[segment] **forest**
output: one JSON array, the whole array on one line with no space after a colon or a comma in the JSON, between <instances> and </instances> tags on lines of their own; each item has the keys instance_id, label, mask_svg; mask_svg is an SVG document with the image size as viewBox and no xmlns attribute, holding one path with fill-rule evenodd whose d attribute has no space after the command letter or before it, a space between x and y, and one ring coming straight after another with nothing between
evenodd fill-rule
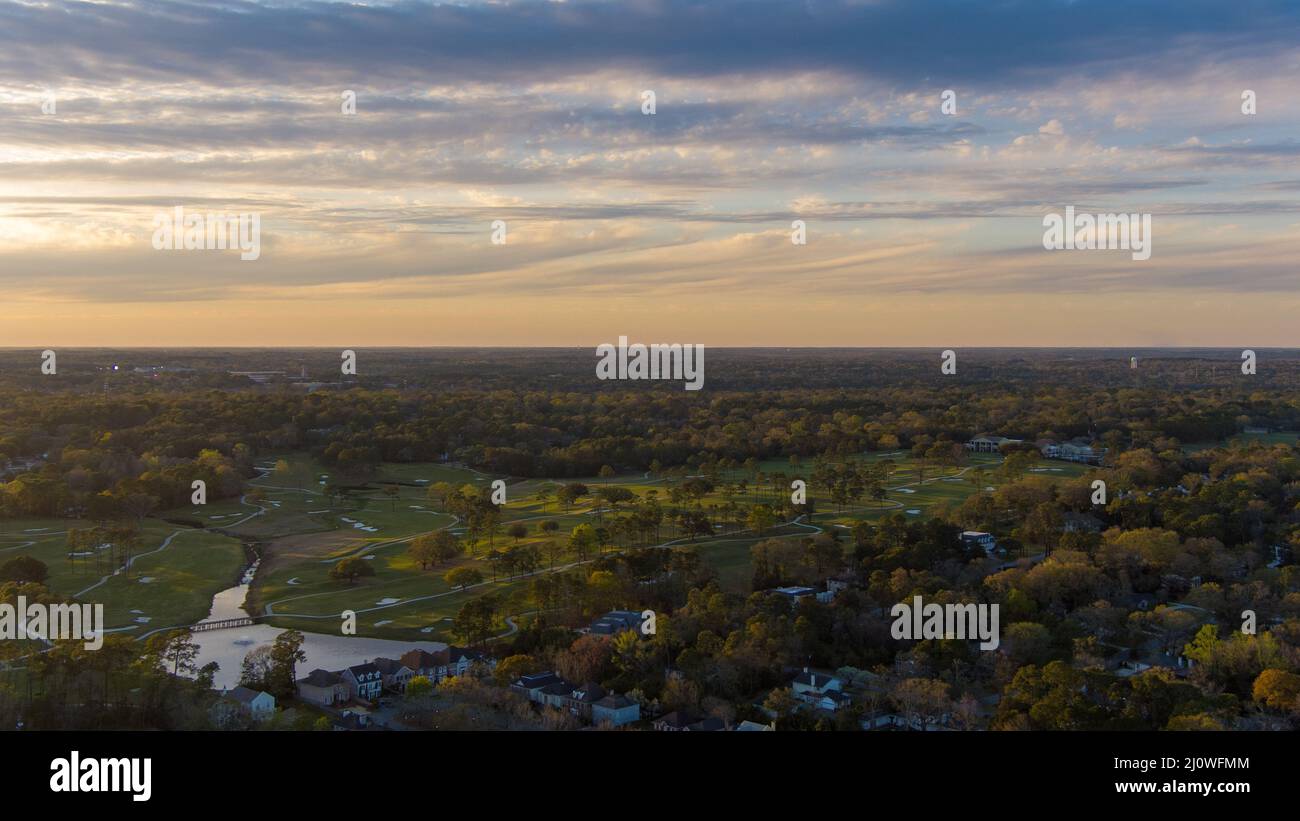
<instances>
[{"instance_id":1,"label":"forest","mask_svg":"<svg viewBox=\"0 0 1300 821\"><path fill-rule=\"evenodd\" d=\"M18 548L5 547L0 596L64 596L44 586L54 573L78 572L73 556L106 539L128 553L162 522L222 532L189 511L193 482L205 482L210 502L283 513L276 491L316 486L336 528L339 515L369 516L403 541L386 566L344 558L332 569L290 563L277 535L227 534L258 543L270 565L250 598L272 615L293 584L318 584L321 614L357 591L435 590L455 604L448 637L491 653L498 666L478 684L447 686L438 710L453 702L481 713L519 712L507 695L485 696L520 675L554 669L629 694L649 713L679 712L775 724L778 729L860 729L879 714L951 729L1283 729L1300 722L1300 361L1294 353L1260 351L1260 376L1239 373L1237 352L959 351L958 374L943 377L937 352L711 351L707 388L603 383L595 378L591 351L361 351L355 380L301 375L330 361L331 352L91 351L65 354L67 381L17 371L34 354L8 351L0 378L0 522L17 542L29 519L67 522L68 568L50 570ZM40 710L31 709L30 678L5 677L5 707L67 727L87 700L145 700L115 714L123 726L193 726L204 687L172 681L186 654L184 633L109 644L123 661L102 664L70 650L40 654ZM900 642L890 637L889 607L923 595L927 602L983 602L1001 607L1002 641L996 653L949 639ZM850 685L851 704L832 712L805 709L789 690L791 671L831 670ZM605 611L650 609L659 614L655 635L599 637L577 631ZM1087 464L1046 458L1045 443L1084 442L1100 456ZM793 607L775 588L809 586L835 595L801 599ZM296 610L274 622L297 630L312 630L313 610ZM976 454L965 446L977 436L1006 437L996 454ZM996 536L997 552L971 547L963 530ZM487 491L488 478L504 479L511 502L497 505ZM407 478L429 467L447 478L417 487ZM230 372L275 370L283 375L258 384ZM792 501L790 481L805 478L807 501ZM399 516L398 505L432 517L414 524Z\"/></svg>"}]
</instances>

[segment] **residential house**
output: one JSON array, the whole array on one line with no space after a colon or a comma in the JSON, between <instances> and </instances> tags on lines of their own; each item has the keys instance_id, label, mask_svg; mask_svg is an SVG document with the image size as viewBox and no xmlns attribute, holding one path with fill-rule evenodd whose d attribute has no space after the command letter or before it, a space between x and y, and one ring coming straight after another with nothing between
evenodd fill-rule
<instances>
[{"instance_id":1,"label":"residential house","mask_svg":"<svg viewBox=\"0 0 1300 821\"><path fill-rule=\"evenodd\" d=\"M563 681L553 670L535 674L523 675L510 685L510 689L525 696L531 702L542 703L542 691L548 687Z\"/></svg>"},{"instance_id":2,"label":"residential house","mask_svg":"<svg viewBox=\"0 0 1300 821\"><path fill-rule=\"evenodd\" d=\"M1098 464L1106 452L1106 448L1094 448L1089 440L1084 438L1077 438L1068 442L1062 443L1047 443L1039 449L1042 455L1048 458L1091 464Z\"/></svg>"},{"instance_id":3,"label":"residential house","mask_svg":"<svg viewBox=\"0 0 1300 821\"><path fill-rule=\"evenodd\" d=\"M759 732L770 732L775 731L774 723L768 724L762 724L748 720L744 720L734 728L734 731Z\"/></svg>"},{"instance_id":4,"label":"residential house","mask_svg":"<svg viewBox=\"0 0 1300 821\"><path fill-rule=\"evenodd\" d=\"M378 667L373 663L368 662L346 668L342 673L342 677L348 687L349 693L352 698L368 701L377 700L382 691L383 684L382 675Z\"/></svg>"},{"instance_id":5,"label":"residential house","mask_svg":"<svg viewBox=\"0 0 1300 821\"><path fill-rule=\"evenodd\" d=\"M651 725L655 731L670 732L686 731L689 726L697 722L697 718L687 713L679 711L673 711L654 720Z\"/></svg>"},{"instance_id":6,"label":"residential house","mask_svg":"<svg viewBox=\"0 0 1300 821\"><path fill-rule=\"evenodd\" d=\"M412 671L414 676L422 676L426 678L432 683L437 683L445 677L448 665L449 655L446 649L435 652L431 652L421 649L415 649L403 654L399 659L400 663Z\"/></svg>"},{"instance_id":7,"label":"residential house","mask_svg":"<svg viewBox=\"0 0 1300 821\"><path fill-rule=\"evenodd\" d=\"M563 710L569 709L572 695L576 686L561 677L557 681L544 687L539 691L535 700L540 704Z\"/></svg>"},{"instance_id":8,"label":"residential house","mask_svg":"<svg viewBox=\"0 0 1300 821\"><path fill-rule=\"evenodd\" d=\"M580 687L576 687L571 690L566 706L571 713L589 721L593 719L593 705L598 701L606 696L606 692L598 683L588 682Z\"/></svg>"},{"instance_id":9,"label":"residential house","mask_svg":"<svg viewBox=\"0 0 1300 821\"><path fill-rule=\"evenodd\" d=\"M771 592L785 597L790 603L792 607L798 607L799 601L804 598L816 598L818 592L815 588L802 586L787 586L773 589Z\"/></svg>"},{"instance_id":10,"label":"residential house","mask_svg":"<svg viewBox=\"0 0 1300 821\"><path fill-rule=\"evenodd\" d=\"M306 701L323 706L329 706L347 701L349 697L349 690L347 684L339 673L327 671L322 669L315 669L305 677L296 681L298 697Z\"/></svg>"},{"instance_id":11,"label":"residential house","mask_svg":"<svg viewBox=\"0 0 1300 821\"><path fill-rule=\"evenodd\" d=\"M400 661L388 658L378 657L372 662L380 671L383 688L391 691L400 693L404 692L408 683L415 675L415 671L408 667Z\"/></svg>"},{"instance_id":12,"label":"residential house","mask_svg":"<svg viewBox=\"0 0 1300 821\"><path fill-rule=\"evenodd\" d=\"M612 611L595 620L590 627L590 633L600 635L614 635L618 633L631 630L639 633L642 625L642 617L639 611Z\"/></svg>"},{"instance_id":13,"label":"residential house","mask_svg":"<svg viewBox=\"0 0 1300 821\"><path fill-rule=\"evenodd\" d=\"M978 549L982 549L987 556L992 556L997 546L995 537L990 533L979 531L971 531L967 530L959 534L959 539L967 549L971 550Z\"/></svg>"},{"instance_id":14,"label":"residential house","mask_svg":"<svg viewBox=\"0 0 1300 821\"><path fill-rule=\"evenodd\" d=\"M622 726L638 721L640 717L640 704L624 695L608 694L591 705L591 721L597 725Z\"/></svg>"},{"instance_id":15,"label":"residential house","mask_svg":"<svg viewBox=\"0 0 1300 821\"><path fill-rule=\"evenodd\" d=\"M473 664L478 663L486 665L489 670L494 669L496 665L496 659L477 651L452 646L447 649L448 658L446 676L460 676L465 675Z\"/></svg>"},{"instance_id":16,"label":"residential house","mask_svg":"<svg viewBox=\"0 0 1300 821\"><path fill-rule=\"evenodd\" d=\"M795 679L791 687L794 697L817 708L835 711L849 702L843 691L843 682L836 677L809 671L806 667Z\"/></svg>"},{"instance_id":17,"label":"residential house","mask_svg":"<svg viewBox=\"0 0 1300 821\"><path fill-rule=\"evenodd\" d=\"M965 448L969 451L983 453L998 453L1004 445L1019 444L1022 440L998 436L981 435L973 438L965 443Z\"/></svg>"},{"instance_id":18,"label":"residential house","mask_svg":"<svg viewBox=\"0 0 1300 821\"><path fill-rule=\"evenodd\" d=\"M264 691L257 691L240 685L226 692L223 697L232 700L240 706L241 711L245 712L255 720L259 721L267 719L274 715L276 707L276 700L271 694Z\"/></svg>"},{"instance_id":19,"label":"residential house","mask_svg":"<svg viewBox=\"0 0 1300 821\"><path fill-rule=\"evenodd\" d=\"M684 731L691 732L716 732L723 731L727 728L721 718L710 717L702 719L691 724L686 727Z\"/></svg>"}]
</instances>

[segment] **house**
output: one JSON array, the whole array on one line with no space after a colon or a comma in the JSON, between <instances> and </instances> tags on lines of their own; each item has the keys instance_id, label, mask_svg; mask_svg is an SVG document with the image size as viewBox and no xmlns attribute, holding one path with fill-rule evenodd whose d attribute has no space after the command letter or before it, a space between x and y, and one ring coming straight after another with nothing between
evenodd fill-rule
<instances>
[{"instance_id":1,"label":"house","mask_svg":"<svg viewBox=\"0 0 1300 821\"><path fill-rule=\"evenodd\" d=\"M257 721L264 720L273 716L276 708L276 700L272 695L264 691L256 691L241 685L226 692L222 697L231 700L238 704L241 711L246 713Z\"/></svg>"},{"instance_id":2,"label":"house","mask_svg":"<svg viewBox=\"0 0 1300 821\"><path fill-rule=\"evenodd\" d=\"M305 701L324 706L329 706L347 701L349 697L349 691L348 686L339 673L327 671L322 669L315 669L305 677L296 681L298 696Z\"/></svg>"},{"instance_id":3,"label":"house","mask_svg":"<svg viewBox=\"0 0 1300 821\"><path fill-rule=\"evenodd\" d=\"M496 667L496 659L477 651L452 646L447 649L448 658L446 676L460 676L465 675L473 664L478 663L486 665L490 671Z\"/></svg>"},{"instance_id":4,"label":"house","mask_svg":"<svg viewBox=\"0 0 1300 821\"><path fill-rule=\"evenodd\" d=\"M551 671L522 676L510 685L510 689L525 696L531 701L539 703L543 702L542 691L546 688L563 681L557 674Z\"/></svg>"},{"instance_id":5,"label":"house","mask_svg":"<svg viewBox=\"0 0 1300 821\"><path fill-rule=\"evenodd\" d=\"M367 701L377 700L382 691L383 684L382 675L378 667L373 663L368 662L346 668L342 673L342 677L347 685L351 698Z\"/></svg>"},{"instance_id":6,"label":"house","mask_svg":"<svg viewBox=\"0 0 1300 821\"><path fill-rule=\"evenodd\" d=\"M416 675L413 670L397 660L382 657L374 659L373 663L380 671L383 688L400 693L404 692L408 683Z\"/></svg>"},{"instance_id":7,"label":"house","mask_svg":"<svg viewBox=\"0 0 1300 821\"><path fill-rule=\"evenodd\" d=\"M449 647L432 652L421 649L415 649L403 654L398 661L412 671L412 676L423 676L435 684L446 678L465 675L475 663L483 663L490 669L494 669L496 665L495 659L480 652L458 647Z\"/></svg>"},{"instance_id":8,"label":"house","mask_svg":"<svg viewBox=\"0 0 1300 821\"><path fill-rule=\"evenodd\" d=\"M684 731L691 732L717 732L726 730L725 724L720 718L710 717L694 722L686 727Z\"/></svg>"},{"instance_id":9,"label":"house","mask_svg":"<svg viewBox=\"0 0 1300 821\"><path fill-rule=\"evenodd\" d=\"M762 724L748 720L744 720L734 728L734 731L759 732L770 732L775 731L774 723L768 724Z\"/></svg>"},{"instance_id":10,"label":"house","mask_svg":"<svg viewBox=\"0 0 1300 821\"><path fill-rule=\"evenodd\" d=\"M803 672L797 676L792 684L792 691L796 697L803 695L819 695L824 692L843 692L843 683L839 678L820 673L810 672L806 667Z\"/></svg>"},{"instance_id":11,"label":"house","mask_svg":"<svg viewBox=\"0 0 1300 821\"><path fill-rule=\"evenodd\" d=\"M557 681L544 687L539 691L535 700L540 704L563 710L569 710L572 694L576 686L561 677Z\"/></svg>"},{"instance_id":12,"label":"house","mask_svg":"<svg viewBox=\"0 0 1300 821\"><path fill-rule=\"evenodd\" d=\"M850 699L843 693L843 682L838 678L820 673L812 672L806 669L794 679L791 687L794 697L819 709L834 711L848 704Z\"/></svg>"},{"instance_id":13,"label":"house","mask_svg":"<svg viewBox=\"0 0 1300 821\"><path fill-rule=\"evenodd\" d=\"M959 539L968 550L981 549L989 556L993 556L992 555L997 546L995 537L987 532L977 531L964 531L959 535Z\"/></svg>"},{"instance_id":14,"label":"house","mask_svg":"<svg viewBox=\"0 0 1300 821\"><path fill-rule=\"evenodd\" d=\"M788 599L792 607L798 607L799 601L804 598L817 598L817 592L814 588L802 586L787 586L773 589L771 592L783 596Z\"/></svg>"},{"instance_id":15,"label":"house","mask_svg":"<svg viewBox=\"0 0 1300 821\"><path fill-rule=\"evenodd\" d=\"M341 711L339 716L335 718L332 724L332 729L337 731L348 730L362 730L368 728L371 722L369 713L363 710L359 711L349 710Z\"/></svg>"},{"instance_id":16,"label":"house","mask_svg":"<svg viewBox=\"0 0 1300 821\"><path fill-rule=\"evenodd\" d=\"M836 691L826 691L817 696L810 696L807 702L817 709L833 712L847 706L851 703L851 698L843 693Z\"/></svg>"},{"instance_id":17,"label":"house","mask_svg":"<svg viewBox=\"0 0 1300 821\"><path fill-rule=\"evenodd\" d=\"M964 444L968 451L984 453L998 453L1004 445L1015 444L1020 444L1023 440L997 436L980 435L973 438Z\"/></svg>"},{"instance_id":18,"label":"house","mask_svg":"<svg viewBox=\"0 0 1300 821\"><path fill-rule=\"evenodd\" d=\"M642 625L642 617L640 612L634 611L610 611L593 622L590 628L591 634L604 635L614 635L618 633L631 630L639 633Z\"/></svg>"},{"instance_id":19,"label":"house","mask_svg":"<svg viewBox=\"0 0 1300 821\"><path fill-rule=\"evenodd\" d=\"M655 731L667 732L686 731L688 727L699 720L687 713L679 711L674 711L660 717L652 722L652 726Z\"/></svg>"},{"instance_id":20,"label":"house","mask_svg":"<svg viewBox=\"0 0 1300 821\"><path fill-rule=\"evenodd\" d=\"M432 653L422 649L415 649L403 654L399 659L401 664L411 670L414 676L422 676L435 684L446 677L449 655L446 649Z\"/></svg>"},{"instance_id":21,"label":"house","mask_svg":"<svg viewBox=\"0 0 1300 821\"><path fill-rule=\"evenodd\" d=\"M608 694L591 705L591 721L597 725L607 725L617 727L635 722L640 719L640 706L638 702L634 701L623 695Z\"/></svg>"},{"instance_id":22,"label":"house","mask_svg":"<svg viewBox=\"0 0 1300 821\"><path fill-rule=\"evenodd\" d=\"M606 696L606 691L598 683L590 682L571 690L566 705L569 712L589 721L593 719L593 705L598 701Z\"/></svg>"},{"instance_id":23,"label":"house","mask_svg":"<svg viewBox=\"0 0 1300 821\"><path fill-rule=\"evenodd\" d=\"M1090 464L1099 464L1108 449L1102 448L1093 448L1089 440L1084 438L1077 438L1068 442L1062 443L1049 443L1039 449L1044 457Z\"/></svg>"},{"instance_id":24,"label":"house","mask_svg":"<svg viewBox=\"0 0 1300 821\"><path fill-rule=\"evenodd\" d=\"M208 713L214 725L224 729L232 729L245 726L247 721L264 721L274 716L276 708L275 697L266 692L254 690L241 685L224 692Z\"/></svg>"}]
</instances>

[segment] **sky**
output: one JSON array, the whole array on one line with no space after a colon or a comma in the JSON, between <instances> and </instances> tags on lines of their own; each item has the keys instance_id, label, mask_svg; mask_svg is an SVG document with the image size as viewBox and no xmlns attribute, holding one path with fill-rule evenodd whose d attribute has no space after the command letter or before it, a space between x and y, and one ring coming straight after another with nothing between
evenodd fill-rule
<instances>
[{"instance_id":1,"label":"sky","mask_svg":"<svg viewBox=\"0 0 1300 821\"><path fill-rule=\"evenodd\" d=\"M1300 346L1300 3L1278 1L893 0L378 3L282 2L0 2L0 346L598 345L627 335L632 341L738 346ZM1081 213L1151 214L1151 258L1139 261L1126 250L1045 250L1043 217L1070 207ZM181 206L188 215L257 214L261 256L244 261L237 250L156 250L154 218ZM806 243L791 242L794 221L803 221ZM1254 114L1243 112L1243 92L1253 92Z\"/></svg>"}]
</instances>

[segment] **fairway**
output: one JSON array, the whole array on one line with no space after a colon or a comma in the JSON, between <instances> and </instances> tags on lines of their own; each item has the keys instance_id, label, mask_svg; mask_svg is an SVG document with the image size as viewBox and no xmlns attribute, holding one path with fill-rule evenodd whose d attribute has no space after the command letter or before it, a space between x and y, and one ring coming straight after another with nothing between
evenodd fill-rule
<instances>
[{"instance_id":1,"label":"fairway","mask_svg":"<svg viewBox=\"0 0 1300 821\"><path fill-rule=\"evenodd\" d=\"M592 494L565 508L553 496L561 485L580 480L594 493L613 484L664 504L682 477L635 472L587 480L521 479L506 477L507 497L496 533L482 535L458 558L424 570L407 553L414 537L446 529L463 540L466 526L429 499L428 487L440 481L455 487L484 487L494 477L465 467L423 463L379 465L367 481L350 483L346 492L327 494L331 472L303 454L287 454L258 461L259 475L247 483L246 496L165 511L145 520L131 570L102 579L90 560L68 562L65 531L88 523L58 519L10 521L0 533L0 555L31 554L49 565L51 589L105 604L109 628L134 631L194 623L206 615L212 594L235 583L246 558L240 542L254 545L263 558L245 606L278 626L331 632L344 609L358 613L358 634L386 638L453 640L450 623L465 602L489 592L510 599L527 591L528 576L495 576L489 552L516 545L560 544L557 570L581 563L567 545L568 535L583 522L599 527L616 512L603 510ZM666 522L659 547L691 545L716 572L723 589L744 594L750 589L750 548L764 538L799 538L834 529L846 538L852 525L898 512L918 520L955 507L972 494L995 488L1000 456L971 453L963 466L923 466L909 455L897 452L863 454L861 463L890 463L885 499L865 499L836 508L810 478L811 465L792 466L788 460L765 460L750 470L735 468L714 473L714 489L690 504L714 511L715 534L686 538ZM809 521L780 524L760 535L744 527L743 512L755 503L779 501L795 478L804 478L817 509ZM1057 480L1082 476L1088 467L1066 462L1039 460L1026 473ZM374 573L350 583L329 577L333 565L350 556L368 562ZM443 576L455 566L479 570L485 581L466 590L452 589ZM523 524L527 533L517 540L505 533L512 524ZM559 526L551 535L540 531L538 525L550 519ZM161 519L202 523L202 529L171 524ZM547 561L534 574L552 572ZM722 511L733 511L728 525Z\"/></svg>"}]
</instances>

